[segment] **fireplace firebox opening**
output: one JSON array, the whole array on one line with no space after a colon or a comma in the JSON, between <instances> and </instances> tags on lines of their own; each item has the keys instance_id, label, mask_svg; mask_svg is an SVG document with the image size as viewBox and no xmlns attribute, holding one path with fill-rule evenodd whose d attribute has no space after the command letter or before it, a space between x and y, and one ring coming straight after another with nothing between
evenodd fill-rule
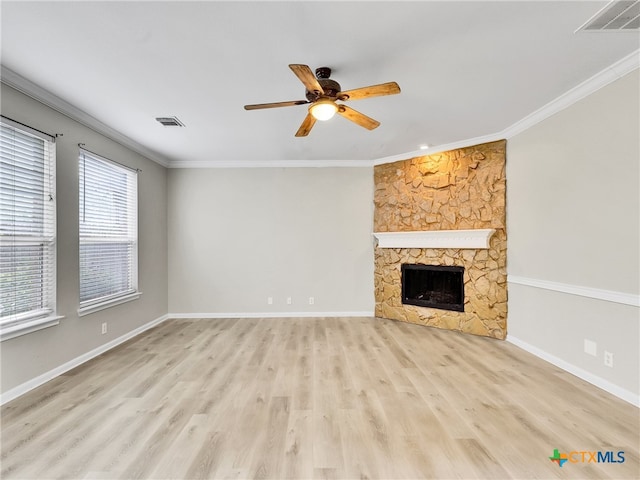
<instances>
[{"instance_id":1,"label":"fireplace firebox opening","mask_svg":"<svg viewBox=\"0 0 640 480\"><path fill-rule=\"evenodd\" d=\"M402 264L402 303L407 304L432 308L464 312L464 267L458 266L446 266L415 264Z\"/></svg>"}]
</instances>

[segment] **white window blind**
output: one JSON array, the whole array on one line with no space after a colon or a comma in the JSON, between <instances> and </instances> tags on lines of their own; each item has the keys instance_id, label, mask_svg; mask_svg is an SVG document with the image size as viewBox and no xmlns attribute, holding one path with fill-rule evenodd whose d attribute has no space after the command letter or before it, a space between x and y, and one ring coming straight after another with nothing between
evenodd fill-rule
<instances>
[{"instance_id":1,"label":"white window blind","mask_svg":"<svg viewBox=\"0 0 640 480\"><path fill-rule=\"evenodd\" d=\"M122 166L81 148L79 158L79 223L80 245L80 311L98 305L108 305L137 292L137 171Z\"/></svg>"},{"instance_id":2,"label":"white window blind","mask_svg":"<svg viewBox=\"0 0 640 480\"><path fill-rule=\"evenodd\" d=\"M56 261L55 144L53 138L3 118L0 123L0 336L4 339L36 329L52 319L55 313L56 289Z\"/></svg>"}]
</instances>

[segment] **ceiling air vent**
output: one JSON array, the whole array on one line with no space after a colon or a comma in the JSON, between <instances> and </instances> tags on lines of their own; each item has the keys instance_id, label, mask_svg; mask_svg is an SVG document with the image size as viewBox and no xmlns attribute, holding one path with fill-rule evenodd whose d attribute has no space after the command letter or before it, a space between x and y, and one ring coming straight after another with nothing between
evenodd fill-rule
<instances>
[{"instance_id":1,"label":"ceiling air vent","mask_svg":"<svg viewBox=\"0 0 640 480\"><path fill-rule=\"evenodd\" d=\"M156 120L164 126L167 127L183 127L185 126L178 118L174 117L157 117Z\"/></svg>"},{"instance_id":2,"label":"ceiling air vent","mask_svg":"<svg viewBox=\"0 0 640 480\"><path fill-rule=\"evenodd\" d=\"M636 31L640 30L640 1L613 0L584 24L576 31Z\"/></svg>"}]
</instances>

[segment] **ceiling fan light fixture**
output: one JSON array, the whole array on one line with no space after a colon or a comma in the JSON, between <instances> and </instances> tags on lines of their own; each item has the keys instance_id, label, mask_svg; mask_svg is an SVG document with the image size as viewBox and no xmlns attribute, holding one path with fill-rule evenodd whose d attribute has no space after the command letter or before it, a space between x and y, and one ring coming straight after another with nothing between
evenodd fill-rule
<instances>
[{"instance_id":1,"label":"ceiling fan light fixture","mask_svg":"<svg viewBox=\"0 0 640 480\"><path fill-rule=\"evenodd\" d=\"M304 85L306 100L299 100L271 103L245 105L244 110L253 110L292 106L305 104L309 105L308 112L296 133L295 137L307 137L317 120L326 121L330 119L337 113L346 119L368 130L372 130L380 126L379 122L341 103L337 105L336 101L356 100L365 98L392 95L400 93L400 88L396 82L389 82L382 84L368 86L342 92L340 85L329 77L331 73L331 69L327 67L318 68L315 75L308 65L298 64L290 64L289 68Z\"/></svg>"},{"instance_id":2,"label":"ceiling fan light fixture","mask_svg":"<svg viewBox=\"0 0 640 480\"><path fill-rule=\"evenodd\" d=\"M338 106L332 100L326 99L321 99L314 103L309 109L309 111L313 117L317 120L324 121L331 119L335 114L338 110Z\"/></svg>"}]
</instances>

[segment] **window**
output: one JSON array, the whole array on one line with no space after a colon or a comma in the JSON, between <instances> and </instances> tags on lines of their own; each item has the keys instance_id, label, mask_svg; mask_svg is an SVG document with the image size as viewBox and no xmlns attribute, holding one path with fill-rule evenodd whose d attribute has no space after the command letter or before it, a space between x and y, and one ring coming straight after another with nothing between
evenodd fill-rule
<instances>
[{"instance_id":1,"label":"window","mask_svg":"<svg viewBox=\"0 0 640 480\"><path fill-rule=\"evenodd\" d=\"M80 315L91 313L106 307L137 298L141 295L137 290L137 172L81 148L79 158L79 200L80 270Z\"/></svg>"},{"instance_id":2,"label":"window","mask_svg":"<svg viewBox=\"0 0 640 480\"><path fill-rule=\"evenodd\" d=\"M60 318L55 316L56 289L56 228L55 183L55 147L54 138L2 117L0 125L0 338L4 340L56 324Z\"/></svg>"}]
</instances>

